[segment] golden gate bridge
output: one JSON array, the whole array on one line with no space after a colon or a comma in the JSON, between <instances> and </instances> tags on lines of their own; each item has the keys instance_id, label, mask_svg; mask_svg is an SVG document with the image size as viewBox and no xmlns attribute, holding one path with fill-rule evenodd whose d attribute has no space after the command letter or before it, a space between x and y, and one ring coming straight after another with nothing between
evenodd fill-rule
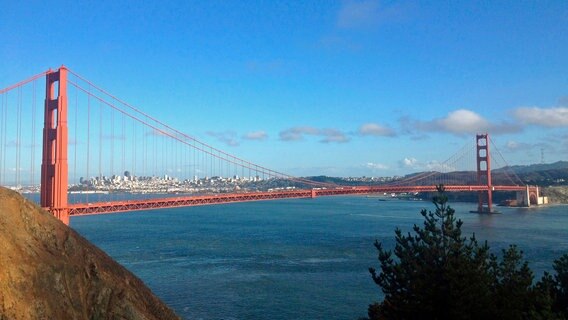
<instances>
[{"instance_id":1,"label":"golden gate bridge","mask_svg":"<svg viewBox=\"0 0 568 320\"><path fill-rule=\"evenodd\" d=\"M99 214L141 210L252 201L358 194L435 192L437 184L444 184L447 192L474 192L478 194L478 212L492 212L493 192L505 191L516 192L519 203L527 206L538 201L538 188L527 186L513 173L508 171L506 163L487 133L476 135L475 144L464 148L441 164L439 170L426 172L376 185L358 186L342 185L293 176L248 161L207 144L168 125L113 95L62 65L58 70L48 70L6 88L0 90L0 184L20 191L39 182L40 205L68 225L71 215ZM500 159L501 170L493 170L491 162ZM132 196L133 190L138 190L136 198ZM37 93L45 88L45 96ZM494 157L491 149L497 150ZM42 141L39 145L40 129Z\"/></svg>"}]
</instances>

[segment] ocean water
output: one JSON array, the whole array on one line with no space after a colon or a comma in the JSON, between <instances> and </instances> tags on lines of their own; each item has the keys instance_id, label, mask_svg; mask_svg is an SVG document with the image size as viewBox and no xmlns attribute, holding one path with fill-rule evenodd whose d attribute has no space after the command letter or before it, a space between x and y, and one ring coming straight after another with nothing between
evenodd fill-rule
<instances>
[{"instance_id":1,"label":"ocean water","mask_svg":"<svg viewBox=\"0 0 568 320\"><path fill-rule=\"evenodd\" d=\"M381 290L373 282L368 271L370 266L378 267L374 239L381 240L388 249L394 247L394 228L411 231L413 224L423 222L419 211L424 208L433 210L433 205L426 201L386 201L358 196L347 196L245 203L157 210L70 218L72 227L142 279L159 297L185 319L355 319L365 315L369 304L382 298ZM486 240L496 253L512 243L517 244L539 279L544 270L551 270L552 261L568 251L568 206L553 206L537 208L500 208L502 215L482 215L469 213L476 204L453 203L458 218L464 221L464 235L470 235L474 232L479 240Z\"/></svg>"}]
</instances>

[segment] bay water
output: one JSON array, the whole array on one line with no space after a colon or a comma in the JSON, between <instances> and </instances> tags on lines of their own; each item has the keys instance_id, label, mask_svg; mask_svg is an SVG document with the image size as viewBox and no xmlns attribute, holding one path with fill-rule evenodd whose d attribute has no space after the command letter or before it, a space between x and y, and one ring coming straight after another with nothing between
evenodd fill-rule
<instances>
[{"instance_id":1,"label":"bay water","mask_svg":"<svg viewBox=\"0 0 568 320\"><path fill-rule=\"evenodd\" d=\"M346 196L242 203L75 217L70 218L73 228L143 280L158 296L184 319L356 319L365 315L369 303L382 300L382 292L373 282L368 271L371 266L378 268L377 254L373 244L376 238L387 248L394 248L394 228L409 232L414 224L422 224L421 209L435 210L430 201L380 200L376 197ZM552 270L552 261L568 251L568 206L559 205L535 208L498 208L503 214L487 215L468 213L476 207L474 203L450 203L456 210L456 216L464 222L462 229L468 237L474 232L479 241L487 240L493 252L499 253L510 244L516 244L522 251L538 279L545 270Z\"/></svg>"}]
</instances>

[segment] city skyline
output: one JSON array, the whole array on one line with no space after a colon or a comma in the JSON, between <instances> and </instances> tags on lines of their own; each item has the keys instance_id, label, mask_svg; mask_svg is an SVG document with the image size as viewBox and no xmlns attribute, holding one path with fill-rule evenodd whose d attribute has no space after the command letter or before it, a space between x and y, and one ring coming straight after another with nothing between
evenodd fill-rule
<instances>
[{"instance_id":1,"label":"city skyline","mask_svg":"<svg viewBox=\"0 0 568 320\"><path fill-rule=\"evenodd\" d=\"M460 3L428 5L414 2L387 2L368 0L306 3L265 2L188 4L184 2L162 5L123 2L101 6L83 3L8 3L0 14L3 45L0 87L5 87L35 73L64 64L147 113L200 140L248 160L297 176L319 175L342 176L384 176L399 175L434 168L469 141L473 142L475 133L489 132L509 164L525 164L563 160L568 153L568 62L568 3L561 1L534 4L511 2L478 4Z\"/></svg>"}]
</instances>

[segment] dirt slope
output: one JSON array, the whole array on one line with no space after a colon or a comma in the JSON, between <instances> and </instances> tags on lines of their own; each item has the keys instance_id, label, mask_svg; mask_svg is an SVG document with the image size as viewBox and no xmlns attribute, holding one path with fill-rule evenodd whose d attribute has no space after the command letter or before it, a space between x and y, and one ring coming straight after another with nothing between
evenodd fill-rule
<instances>
[{"instance_id":1,"label":"dirt slope","mask_svg":"<svg viewBox=\"0 0 568 320\"><path fill-rule=\"evenodd\" d=\"M178 319L178 317L145 286L143 282L85 239L31 202L25 199L15 192L0 187L0 319Z\"/></svg>"}]
</instances>

